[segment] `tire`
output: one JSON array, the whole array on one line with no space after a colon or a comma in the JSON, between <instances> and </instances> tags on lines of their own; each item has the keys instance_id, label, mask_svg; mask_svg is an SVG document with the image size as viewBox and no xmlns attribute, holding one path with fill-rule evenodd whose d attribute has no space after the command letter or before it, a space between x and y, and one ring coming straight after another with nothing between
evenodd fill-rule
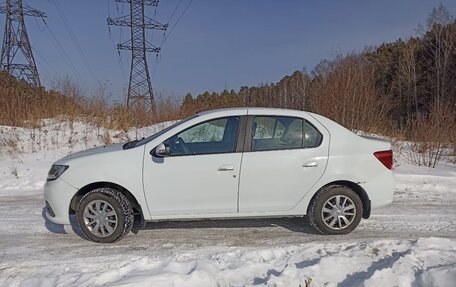
<instances>
[{"instance_id":1,"label":"tire","mask_svg":"<svg viewBox=\"0 0 456 287\"><path fill-rule=\"evenodd\" d=\"M134 216L131 204L124 194L112 188L99 188L89 192L83 196L79 202L77 209L77 217L80 228L85 236L90 240L100 243L113 243L121 240L124 236L130 232L134 222Z\"/></svg>"},{"instance_id":2,"label":"tire","mask_svg":"<svg viewBox=\"0 0 456 287\"><path fill-rule=\"evenodd\" d=\"M322 234L329 235L336 235L347 234L354 230L360 222L363 212L363 205L359 196L351 189L347 187L338 185L334 185L325 187L318 192L311 201L308 208L307 219L311 226L317 231Z\"/></svg>"}]
</instances>

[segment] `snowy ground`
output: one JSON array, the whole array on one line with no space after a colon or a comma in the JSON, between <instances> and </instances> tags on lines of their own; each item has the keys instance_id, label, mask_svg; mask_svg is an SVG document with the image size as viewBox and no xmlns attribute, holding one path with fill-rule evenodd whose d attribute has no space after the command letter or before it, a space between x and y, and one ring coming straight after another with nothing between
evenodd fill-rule
<instances>
[{"instance_id":1,"label":"snowy ground","mask_svg":"<svg viewBox=\"0 0 456 287\"><path fill-rule=\"evenodd\" d=\"M311 286L456 286L456 167L442 164L435 169L409 166L400 160L395 172L397 187L393 204L374 211L369 220L364 220L354 232L345 236L332 237L317 235L300 219L242 220L147 224L147 229L129 235L117 244L105 245L92 243L80 238L76 225L64 227L50 223L43 218L42 188L47 171L54 160L71 152L109 141L118 141L147 134L164 126L144 129L128 133L101 130L79 123L72 124L49 123L39 131L0 127L1 141L16 143L13 148L3 148L0 155L0 286L301 286L311 277Z\"/></svg>"}]
</instances>

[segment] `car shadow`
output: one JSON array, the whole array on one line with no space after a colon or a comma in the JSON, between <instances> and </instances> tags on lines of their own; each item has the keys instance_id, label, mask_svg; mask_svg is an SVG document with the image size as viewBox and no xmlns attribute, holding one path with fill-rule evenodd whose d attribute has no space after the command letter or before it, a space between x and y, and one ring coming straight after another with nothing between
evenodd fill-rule
<instances>
[{"instance_id":1,"label":"car shadow","mask_svg":"<svg viewBox=\"0 0 456 287\"><path fill-rule=\"evenodd\" d=\"M294 232L309 234L320 235L320 234L307 224L304 217L297 217L295 218L279 218L245 219L227 219L211 220L179 221L171 221L149 222L142 228L138 226L135 226L132 231L136 233L146 230L169 229L206 229L229 228L267 228L279 226ZM45 226L48 231L58 234L67 234L64 225L51 222L46 216L46 208L42 208L42 216L45 221ZM70 215L70 223L72 231L78 236L84 239L86 238L80 228L75 215Z\"/></svg>"},{"instance_id":2,"label":"car shadow","mask_svg":"<svg viewBox=\"0 0 456 287\"><path fill-rule=\"evenodd\" d=\"M66 234L66 232L64 228L64 225L54 223L49 220L46 215L46 207L43 207L42 212L42 216L45 221L45 226L47 230L53 233L60 234Z\"/></svg>"},{"instance_id":3,"label":"car shadow","mask_svg":"<svg viewBox=\"0 0 456 287\"><path fill-rule=\"evenodd\" d=\"M65 229L65 225L53 223L46 216L46 208L45 206L42 210L42 216L45 222L45 228L49 231L53 233L60 234L67 234L67 232ZM70 223L72 231L77 235L82 238L85 238L80 228L75 215L70 215Z\"/></svg>"},{"instance_id":4,"label":"car shadow","mask_svg":"<svg viewBox=\"0 0 456 287\"><path fill-rule=\"evenodd\" d=\"M239 228L255 228L282 227L294 232L319 235L321 235L309 225L303 217L298 217L294 218L275 218L267 219L269 218L255 219L227 219L211 220L179 221L171 221L149 222L146 225L142 230L160 229L196 229Z\"/></svg>"}]
</instances>

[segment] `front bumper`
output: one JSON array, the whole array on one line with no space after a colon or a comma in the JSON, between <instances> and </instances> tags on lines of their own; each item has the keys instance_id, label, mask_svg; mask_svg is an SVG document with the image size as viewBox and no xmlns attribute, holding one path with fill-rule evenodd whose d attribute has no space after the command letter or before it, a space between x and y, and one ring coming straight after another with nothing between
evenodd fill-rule
<instances>
[{"instance_id":1,"label":"front bumper","mask_svg":"<svg viewBox=\"0 0 456 287\"><path fill-rule=\"evenodd\" d=\"M54 223L59 224L70 224L69 213L69 209L71 200L77 191L77 189L59 178L53 181L46 181L44 188L44 199L50 207L46 207L46 215L47 219Z\"/></svg>"}]
</instances>

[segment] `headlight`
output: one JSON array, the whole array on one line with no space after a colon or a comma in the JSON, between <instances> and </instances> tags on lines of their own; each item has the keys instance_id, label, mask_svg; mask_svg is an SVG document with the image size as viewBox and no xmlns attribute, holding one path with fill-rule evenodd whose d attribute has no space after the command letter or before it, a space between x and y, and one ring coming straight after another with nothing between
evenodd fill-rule
<instances>
[{"instance_id":1,"label":"headlight","mask_svg":"<svg viewBox=\"0 0 456 287\"><path fill-rule=\"evenodd\" d=\"M70 166L64 165L52 165L52 166L48 173L47 180L48 181L52 181L60 177L69 167Z\"/></svg>"}]
</instances>

